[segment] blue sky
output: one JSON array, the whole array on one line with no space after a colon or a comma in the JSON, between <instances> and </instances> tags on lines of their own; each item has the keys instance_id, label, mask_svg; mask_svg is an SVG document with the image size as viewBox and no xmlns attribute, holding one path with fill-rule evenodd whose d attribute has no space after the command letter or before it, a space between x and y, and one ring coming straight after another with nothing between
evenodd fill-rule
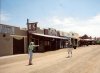
<instances>
[{"instance_id":1,"label":"blue sky","mask_svg":"<svg viewBox=\"0 0 100 73\"><path fill-rule=\"evenodd\" d=\"M99 30L100 24L100 0L0 0L1 6L0 10L1 12L1 23L4 23L10 25L19 26L23 28L24 27L26 27L26 22L27 18L31 19L29 20L35 22L35 21L39 22L38 25L39 27L46 28L50 27L59 30L67 32L71 32L70 31L79 33L80 35L87 34L91 36L96 36L100 37L100 28Z\"/></svg>"}]
</instances>

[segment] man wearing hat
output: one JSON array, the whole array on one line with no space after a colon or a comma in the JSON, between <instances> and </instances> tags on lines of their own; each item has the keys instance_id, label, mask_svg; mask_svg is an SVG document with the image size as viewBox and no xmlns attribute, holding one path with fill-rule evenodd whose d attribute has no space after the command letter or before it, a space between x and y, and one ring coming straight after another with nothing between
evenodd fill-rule
<instances>
[{"instance_id":1,"label":"man wearing hat","mask_svg":"<svg viewBox=\"0 0 100 73\"><path fill-rule=\"evenodd\" d=\"M39 46L40 45L35 45L34 42L30 42L28 49L29 57L29 65L32 65L32 60L33 52L31 52L35 49L34 48Z\"/></svg>"}]
</instances>

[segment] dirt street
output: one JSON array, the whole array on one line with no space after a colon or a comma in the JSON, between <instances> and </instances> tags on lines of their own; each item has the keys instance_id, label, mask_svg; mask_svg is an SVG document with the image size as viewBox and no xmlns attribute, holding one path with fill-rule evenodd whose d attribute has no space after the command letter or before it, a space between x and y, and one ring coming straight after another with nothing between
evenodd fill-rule
<instances>
[{"instance_id":1,"label":"dirt street","mask_svg":"<svg viewBox=\"0 0 100 73\"><path fill-rule=\"evenodd\" d=\"M67 58L68 54L67 53L67 49L62 49L54 51L46 52L47 53L42 53L38 54L36 52L33 56L33 65L30 65L29 67L28 62L28 58L24 60L11 63L0 65L0 73L100 73L100 45L89 45L91 46L87 46L76 48L78 49L73 50L73 56L71 58ZM26 57L28 57L27 54Z\"/></svg>"}]
</instances>

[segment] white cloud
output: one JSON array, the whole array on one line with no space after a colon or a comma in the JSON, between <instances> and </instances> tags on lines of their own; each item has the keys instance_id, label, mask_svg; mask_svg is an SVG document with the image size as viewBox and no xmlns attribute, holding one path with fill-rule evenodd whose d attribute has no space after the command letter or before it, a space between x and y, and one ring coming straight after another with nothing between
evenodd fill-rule
<instances>
[{"instance_id":1,"label":"white cloud","mask_svg":"<svg viewBox=\"0 0 100 73\"><path fill-rule=\"evenodd\" d=\"M79 33L81 35L87 34L87 35L95 37L95 36L100 37L100 14L97 15L92 17L86 20L82 20L72 17L66 17L62 18L62 17L55 16L46 20L48 21L45 23L49 24L49 27L55 28L55 29L67 32L71 32L70 31Z\"/></svg>"},{"instance_id":2,"label":"white cloud","mask_svg":"<svg viewBox=\"0 0 100 73\"><path fill-rule=\"evenodd\" d=\"M70 25L68 24L73 25L75 25L72 23L75 23L75 19L71 17L64 18L60 18L56 16L56 17L51 18L51 22L54 24L58 25L62 24L63 25L68 25L66 24Z\"/></svg>"},{"instance_id":3,"label":"white cloud","mask_svg":"<svg viewBox=\"0 0 100 73\"><path fill-rule=\"evenodd\" d=\"M100 14L97 15L88 20L89 24L93 24L98 25L100 24Z\"/></svg>"},{"instance_id":4,"label":"white cloud","mask_svg":"<svg viewBox=\"0 0 100 73\"><path fill-rule=\"evenodd\" d=\"M3 12L1 12L0 15L0 22L3 23L7 23L10 19L9 15Z\"/></svg>"}]
</instances>

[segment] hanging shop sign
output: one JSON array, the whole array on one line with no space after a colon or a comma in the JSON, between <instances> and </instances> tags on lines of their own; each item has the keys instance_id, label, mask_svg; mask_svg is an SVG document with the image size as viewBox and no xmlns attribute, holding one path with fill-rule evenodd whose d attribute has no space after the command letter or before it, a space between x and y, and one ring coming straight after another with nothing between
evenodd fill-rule
<instances>
[{"instance_id":1,"label":"hanging shop sign","mask_svg":"<svg viewBox=\"0 0 100 73\"><path fill-rule=\"evenodd\" d=\"M35 31L37 27L37 22L33 23L29 23L27 24L28 28L28 31Z\"/></svg>"}]
</instances>

